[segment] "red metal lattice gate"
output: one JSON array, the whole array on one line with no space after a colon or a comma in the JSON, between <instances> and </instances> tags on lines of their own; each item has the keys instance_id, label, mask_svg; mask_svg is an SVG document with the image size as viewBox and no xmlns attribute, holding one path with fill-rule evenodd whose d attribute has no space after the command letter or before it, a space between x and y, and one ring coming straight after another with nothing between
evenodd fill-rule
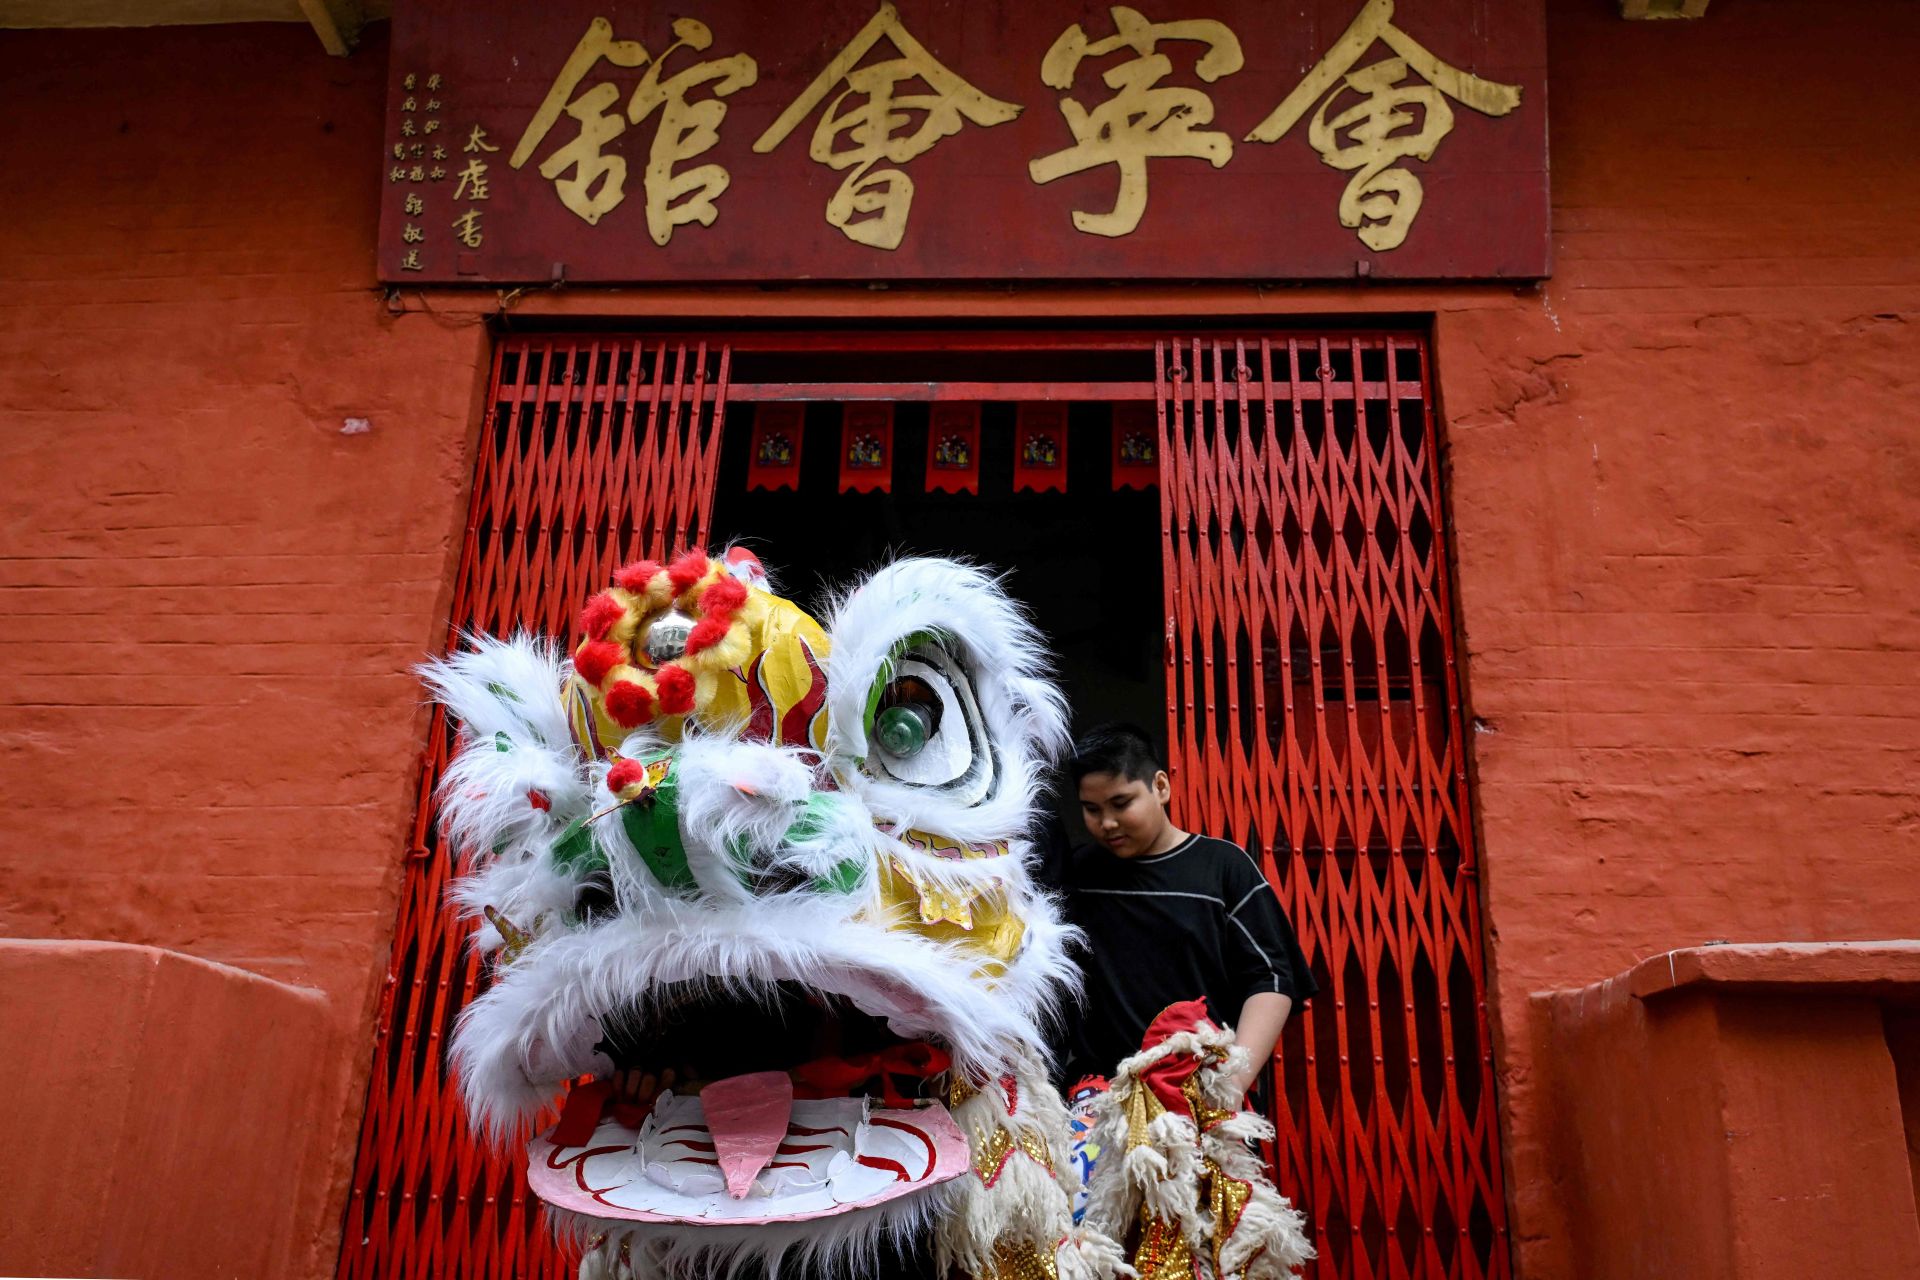
<instances>
[{"instance_id":1,"label":"red metal lattice gate","mask_svg":"<svg viewBox=\"0 0 1920 1280\"><path fill-rule=\"evenodd\" d=\"M1162 342L1157 351L1168 655L1168 738L1179 810L1187 824L1255 849L1287 908L1323 988L1287 1029L1276 1064L1280 1185L1309 1213L1321 1276L1503 1278L1509 1267L1460 706L1438 496L1437 446L1424 342L1414 338Z\"/></svg>"},{"instance_id":2,"label":"red metal lattice gate","mask_svg":"<svg viewBox=\"0 0 1920 1280\"><path fill-rule=\"evenodd\" d=\"M1460 715L1437 488L1437 449L1424 342L1416 337L1293 338L1138 345L1157 362L1155 383L1115 384L1116 398L1153 396L1160 408L1170 743L1185 820L1260 851L1324 988L1284 1038L1275 1077L1282 1137L1274 1156L1282 1187L1307 1211L1322 1257L1309 1274L1355 1280L1506 1277L1508 1257ZM504 340L497 349L450 629L571 631L574 607L622 561L706 539L728 392L747 398L807 398L790 386L731 386L727 346L597 338ZM447 756L448 728L436 714L423 765L407 878L377 1028L369 1095L343 1238L341 1277L564 1277L572 1266L545 1234L518 1159L495 1157L468 1132L444 1058L454 1018L483 979L443 898L452 860L432 832L429 796Z\"/></svg>"}]
</instances>

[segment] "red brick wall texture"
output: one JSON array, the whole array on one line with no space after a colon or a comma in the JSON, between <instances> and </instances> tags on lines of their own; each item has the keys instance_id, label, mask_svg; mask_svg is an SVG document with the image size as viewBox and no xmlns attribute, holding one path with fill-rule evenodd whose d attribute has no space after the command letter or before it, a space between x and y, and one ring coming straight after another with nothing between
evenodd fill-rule
<instances>
[{"instance_id":1,"label":"red brick wall texture","mask_svg":"<svg viewBox=\"0 0 1920 1280\"><path fill-rule=\"evenodd\" d=\"M1719 0L1699 23L1624 23L1605 0L1551 0L1549 98L1556 274L1540 287L1000 292L661 291L535 299L530 310L664 317L1268 316L1345 313L1432 318L1450 459L1449 493L1470 699L1516 1259L1523 1277L1575 1276L1541 1081L1542 991L1599 981L1651 953L1705 941L1895 937L1915 932L1920 730L1920 253L1917 249L1920 11L1900 0ZM384 300L372 276L385 48L379 27L351 59L325 59L304 27L257 26L0 34L0 653L1 930L12 936L150 943L324 992L334 1031L319 1082L334 1135L309 1193L316 1232L300 1275L331 1270L424 720L407 667L442 636L493 298Z\"/></svg>"}]
</instances>

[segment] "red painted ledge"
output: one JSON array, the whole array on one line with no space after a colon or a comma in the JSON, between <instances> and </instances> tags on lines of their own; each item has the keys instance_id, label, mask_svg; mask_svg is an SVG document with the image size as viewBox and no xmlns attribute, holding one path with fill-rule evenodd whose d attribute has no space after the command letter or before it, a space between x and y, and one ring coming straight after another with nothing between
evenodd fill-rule
<instances>
[{"instance_id":1,"label":"red painted ledge","mask_svg":"<svg viewBox=\"0 0 1920 1280\"><path fill-rule=\"evenodd\" d=\"M1631 996L1650 1001L1680 990L1692 988L1778 992L1798 989L1878 995L1920 994L1920 939L1848 942L1719 944L1678 949L1641 961L1625 975Z\"/></svg>"},{"instance_id":2,"label":"red painted ledge","mask_svg":"<svg viewBox=\"0 0 1920 1280\"><path fill-rule=\"evenodd\" d=\"M106 941L0 939L0 1041L0 1119L12 1153L0 1171L0 1275L285 1277L302 1273L312 1231L301 1227L330 1159L321 1072L335 1052L325 995L179 952Z\"/></svg>"}]
</instances>

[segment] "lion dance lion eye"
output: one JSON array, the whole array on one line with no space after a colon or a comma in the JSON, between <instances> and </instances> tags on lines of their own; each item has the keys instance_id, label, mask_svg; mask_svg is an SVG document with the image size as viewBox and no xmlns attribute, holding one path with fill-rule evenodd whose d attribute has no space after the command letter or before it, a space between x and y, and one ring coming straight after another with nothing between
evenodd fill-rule
<instances>
[{"instance_id":1,"label":"lion dance lion eye","mask_svg":"<svg viewBox=\"0 0 1920 1280\"><path fill-rule=\"evenodd\" d=\"M874 735L877 745L890 756L903 759L918 755L938 733L942 716L942 706L937 694L924 679L906 677L892 682L883 695L874 721Z\"/></svg>"},{"instance_id":2,"label":"lion dance lion eye","mask_svg":"<svg viewBox=\"0 0 1920 1280\"><path fill-rule=\"evenodd\" d=\"M961 805L975 805L994 793L997 769L994 750L976 694L973 677L958 646L941 633L922 632L899 641L870 696L868 734L872 749L866 764L871 777L936 793Z\"/></svg>"}]
</instances>

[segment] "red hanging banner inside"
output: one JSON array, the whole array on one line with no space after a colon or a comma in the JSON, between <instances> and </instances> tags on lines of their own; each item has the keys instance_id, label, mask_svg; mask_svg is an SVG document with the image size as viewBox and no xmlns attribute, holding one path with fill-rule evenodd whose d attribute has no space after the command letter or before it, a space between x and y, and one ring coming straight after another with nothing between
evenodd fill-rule
<instances>
[{"instance_id":1,"label":"red hanging banner inside","mask_svg":"<svg viewBox=\"0 0 1920 1280\"><path fill-rule=\"evenodd\" d=\"M893 405L886 402L858 402L843 406L839 456L839 492L891 492L893 459Z\"/></svg>"},{"instance_id":2,"label":"red hanging banner inside","mask_svg":"<svg viewBox=\"0 0 1920 1280\"><path fill-rule=\"evenodd\" d=\"M978 464L981 406L976 402L939 402L932 406L930 414L926 484L927 492L978 493Z\"/></svg>"},{"instance_id":3,"label":"red hanging banner inside","mask_svg":"<svg viewBox=\"0 0 1920 1280\"><path fill-rule=\"evenodd\" d=\"M1067 403L1057 402L1025 402L1018 406L1015 431L1014 490L1065 492L1067 487Z\"/></svg>"},{"instance_id":4,"label":"red hanging banner inside","mask_svg":"<svg viewBox=\"0 0 1920 1280\"><path fill-rule=\"evenodd\" d=\"M799 492L804 420L804 405L797 402L765 402L756 404L751 438L747 488L751 490L775 490L786 487Z\"/></svg>"},{"instance_id":5,"label":"red hanging banner inside","mask_svg":"<svg viewBox=\"0 0 1920 1280\"><path fill-rule=\"evenodd\" d=\"M1114 403L1112 417L1112 487L1114 491L1153 488L1159 480L1159 465L1157 453L1157 424L1155 406L1142 400Z\"/></svg>"}]
</instances>

